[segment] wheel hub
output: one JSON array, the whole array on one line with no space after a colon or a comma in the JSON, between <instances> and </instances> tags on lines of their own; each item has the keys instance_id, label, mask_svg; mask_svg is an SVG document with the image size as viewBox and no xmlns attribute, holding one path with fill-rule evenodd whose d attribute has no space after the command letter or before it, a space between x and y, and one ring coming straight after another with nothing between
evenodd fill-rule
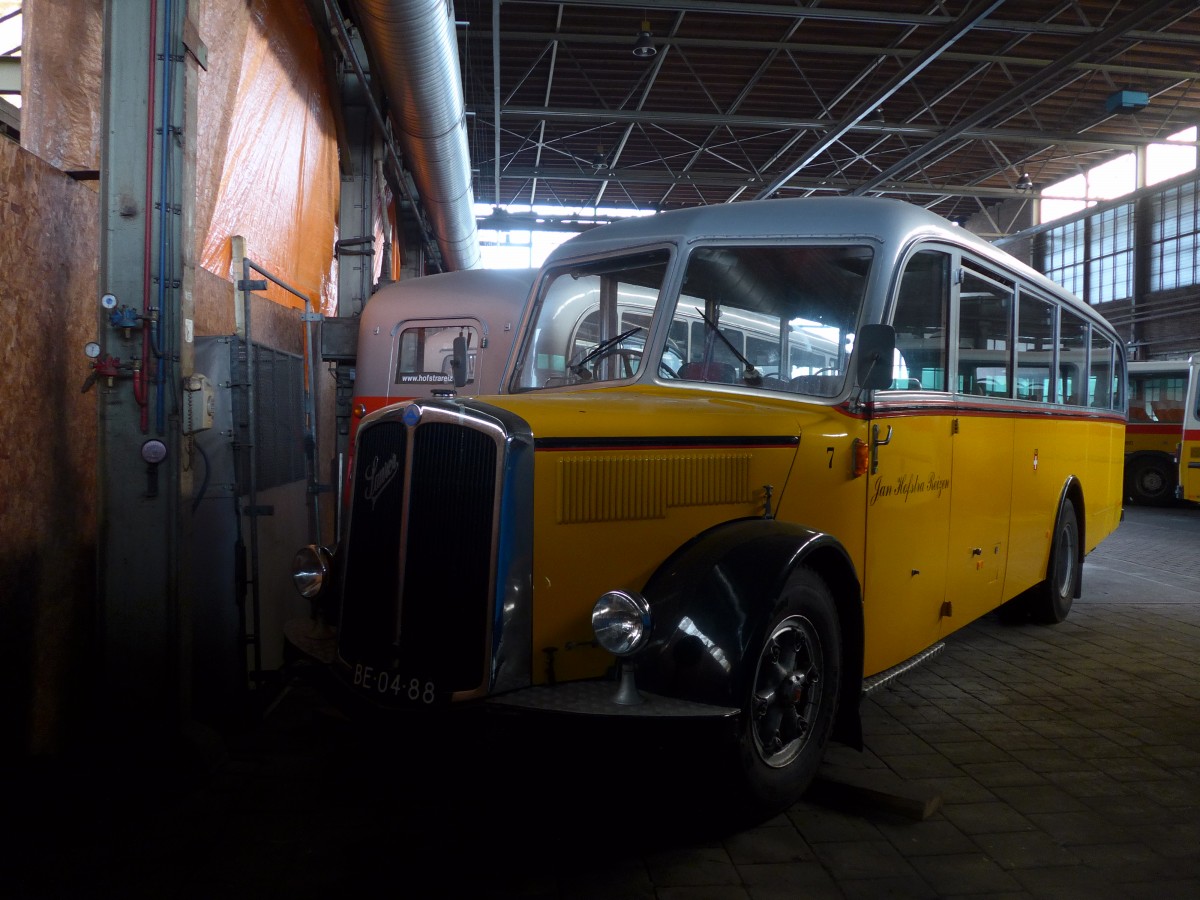
<instances>
[{"instance_id":1,"label":"wheel hub","mask_svg":"<svg viewBox=\"0 0 1200 900\"><path fill-rule=\"evenodd\" d=\"M820 640L812 623L804 616L792 616L780 622L772 632L762 649L756 674L751 708L753 713L752 733L759 757L770 767L784 767L802 751L820 705L821 695L821 672L825 662Z\"/></svg>"}]
</instances>

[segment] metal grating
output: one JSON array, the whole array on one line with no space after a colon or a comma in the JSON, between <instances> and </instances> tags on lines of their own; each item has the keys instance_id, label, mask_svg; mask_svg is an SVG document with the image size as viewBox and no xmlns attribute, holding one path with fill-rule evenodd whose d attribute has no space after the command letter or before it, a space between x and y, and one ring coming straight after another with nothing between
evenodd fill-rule
<instances>
[{"instance_id":1,"label":"metal grating","mask_svg":"<svg viewBox=\"0 0 1200 900\"><path fill-rule=\"evenodd\" d=\"M406 430L400 422L388 421L360 430L356 457L351 518L343 563L343 598L350 598L350 603L343 602L340 617L339 643L343 658L366 659L387 658L395 633L396 598L398 593L401 516L405 495Z\"/></svg>"},{"instance_id":2,"label":"metal grating","mask_svg":"<svg viewBox=\"0 0 1200 900\"><path fill-rule=\"evenodd\" d=\"M408 429L398 420L385 420L361 429L356 454L353 502L346 552L339 642L342 659L385 668L408 679L435 684L438 696L484 688L487 677L499 453L491 435L453 423L433 422L416 426L408 459Z\"/></svg>"},{"instance_id":3,"label":"metal grating","mask_svg":"<svg viewBox=\"0 0 1200 900\"><path fill-rule=\"evenodd\" d=\"M438 422L419 426L414 437L411 492L402 593L401 656L414 671L433 675L440 689L456 691L476 690L483 685L486 673L488 623L491 598L493 539L497 489L497 448L490 435L458 425Z\"/></svg>"},{"instance_id":4,"label":"metal grating","mask_svg":"<svg viewBox=\"0 0 1200 900\"><path fill-rule=\"evenodd\" d=\"M258 344L248 347L245 341L238 339L230 342L232 400L235 444L240 449L253 447L257 491L261 491L303 479L306 475L305 459L304 364L301 357ZM250 453L238 452L237 457L237 488L239 496L250 493ZM249 389L255 392L253 436L250 427ZM254 357L254 378L248 378L251 350Z\"/></svg>"}]
</instances>

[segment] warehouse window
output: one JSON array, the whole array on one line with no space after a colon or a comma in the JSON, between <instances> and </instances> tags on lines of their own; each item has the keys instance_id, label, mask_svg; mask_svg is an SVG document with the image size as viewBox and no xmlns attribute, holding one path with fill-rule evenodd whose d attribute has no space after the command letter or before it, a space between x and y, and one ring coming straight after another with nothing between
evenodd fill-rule
<instances>
[{"instance_id":1,"label":"warehouse window","mask_svg":"<svg viewBox=\"0 0 1200 900\"><path fill-rule=\"evenodd\" d=\"M1084 296L1085 256L1086 244L1084 238L1086 231L1084 219L1078 219L1049 230L1044 237L1042 271L1050 278L1066 289L1080 297Z\"/></svg>"},{"instance_id":2,"label":"warehouse window","mask_svg":"<svg viewBox=\"0 0 1200 900\"><path fill-rule=\"evenodd\" d=\"M1133 205L1131 202L1088 217L1088 277L1084 299L1093 304L1125 299L1132 297L1133 279Z\"/></svg>"},{"instance_id":3,"label":"warehouse window","mask_svg":"<svg viewBox=\"0 0 1200 900\"><path fill-rule=\"evenodd\" d=\"M1150 291L1164 291L1200 283L1197 255L1197 244L1200 239L1200 197L1200 183L1193 181L1163 190L1151 200L1151 243L1149 251Z\"/></svg>"},{"instance_id":4,"label":"warehouse window","mask_svg":"<svg viewBox=\"0 0 1200 900\"><path fill-rule=\"evenodd\" d=\"M0 134L19 141L20 133L21 79L22 16L21 3L13 0L0 0Z\"/></svg>"}]
</instances>

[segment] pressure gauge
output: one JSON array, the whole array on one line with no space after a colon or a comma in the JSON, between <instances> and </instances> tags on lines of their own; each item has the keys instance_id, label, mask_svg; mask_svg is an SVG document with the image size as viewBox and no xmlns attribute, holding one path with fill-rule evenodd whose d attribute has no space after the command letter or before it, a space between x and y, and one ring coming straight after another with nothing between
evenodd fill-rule
<instances>
[{"instance_id":1,"label":"pressure gauge","mask_svg":"<svg viewBox=\"0 0 1200 900\"><path fill-rule=\"evenodd\" d=\"M111 310L117 306L117 299L115 295L111 293L105 293L101 298L101 304L103 308Z\"/></svg>"},{"instance_id":2,"label":"pressure gauge","mask_svg":"<svg viewBox=\"0 0 1200 900\"><path fill-rule=\"evenodd\" d=\"M145 462L149 464L154 465L161 463L167 456L167 449L166 445L162 440L156 439L149 439L142 444L141 451L141 455Z\"/></svg>"},{"instance_id":3,"label":"pressure gauge","mask_svg":"<svg viewBox=\"0 0 1200 900\"><path fill-rule=\"evenodd\" d=\"M97 342L91 341L86 344L84 349L85 353L88 358L95 359L99 357L101 351L101 347Z\"/></svg>"}]
</instances>

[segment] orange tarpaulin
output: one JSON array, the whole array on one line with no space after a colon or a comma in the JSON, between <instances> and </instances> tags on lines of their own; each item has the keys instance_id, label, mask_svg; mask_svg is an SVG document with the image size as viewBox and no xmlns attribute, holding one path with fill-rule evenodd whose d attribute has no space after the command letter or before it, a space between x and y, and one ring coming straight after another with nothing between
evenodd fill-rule
<instances>
[{"instance_id":1,"label":"orange tarpaulin","mask_svg":"<svg viewBox=\"0 0 1200 900\"><path fill-rule=\"evenodd\" d=\"M311 298L314 309L326 315L336 315L334 247L340 183L337 146L329 88L323 74L321 53L310 18L301 4L279 0L217 0L203 4L199 26L209 50L208 70L201 75L198 101L196 217L199 265L215 274L236 280L242 272L231 272L231 237L244 236L250 259ZM302 307L303 302L272 284L267 295L283 305Z\"/></svg>"}]
</instances>

